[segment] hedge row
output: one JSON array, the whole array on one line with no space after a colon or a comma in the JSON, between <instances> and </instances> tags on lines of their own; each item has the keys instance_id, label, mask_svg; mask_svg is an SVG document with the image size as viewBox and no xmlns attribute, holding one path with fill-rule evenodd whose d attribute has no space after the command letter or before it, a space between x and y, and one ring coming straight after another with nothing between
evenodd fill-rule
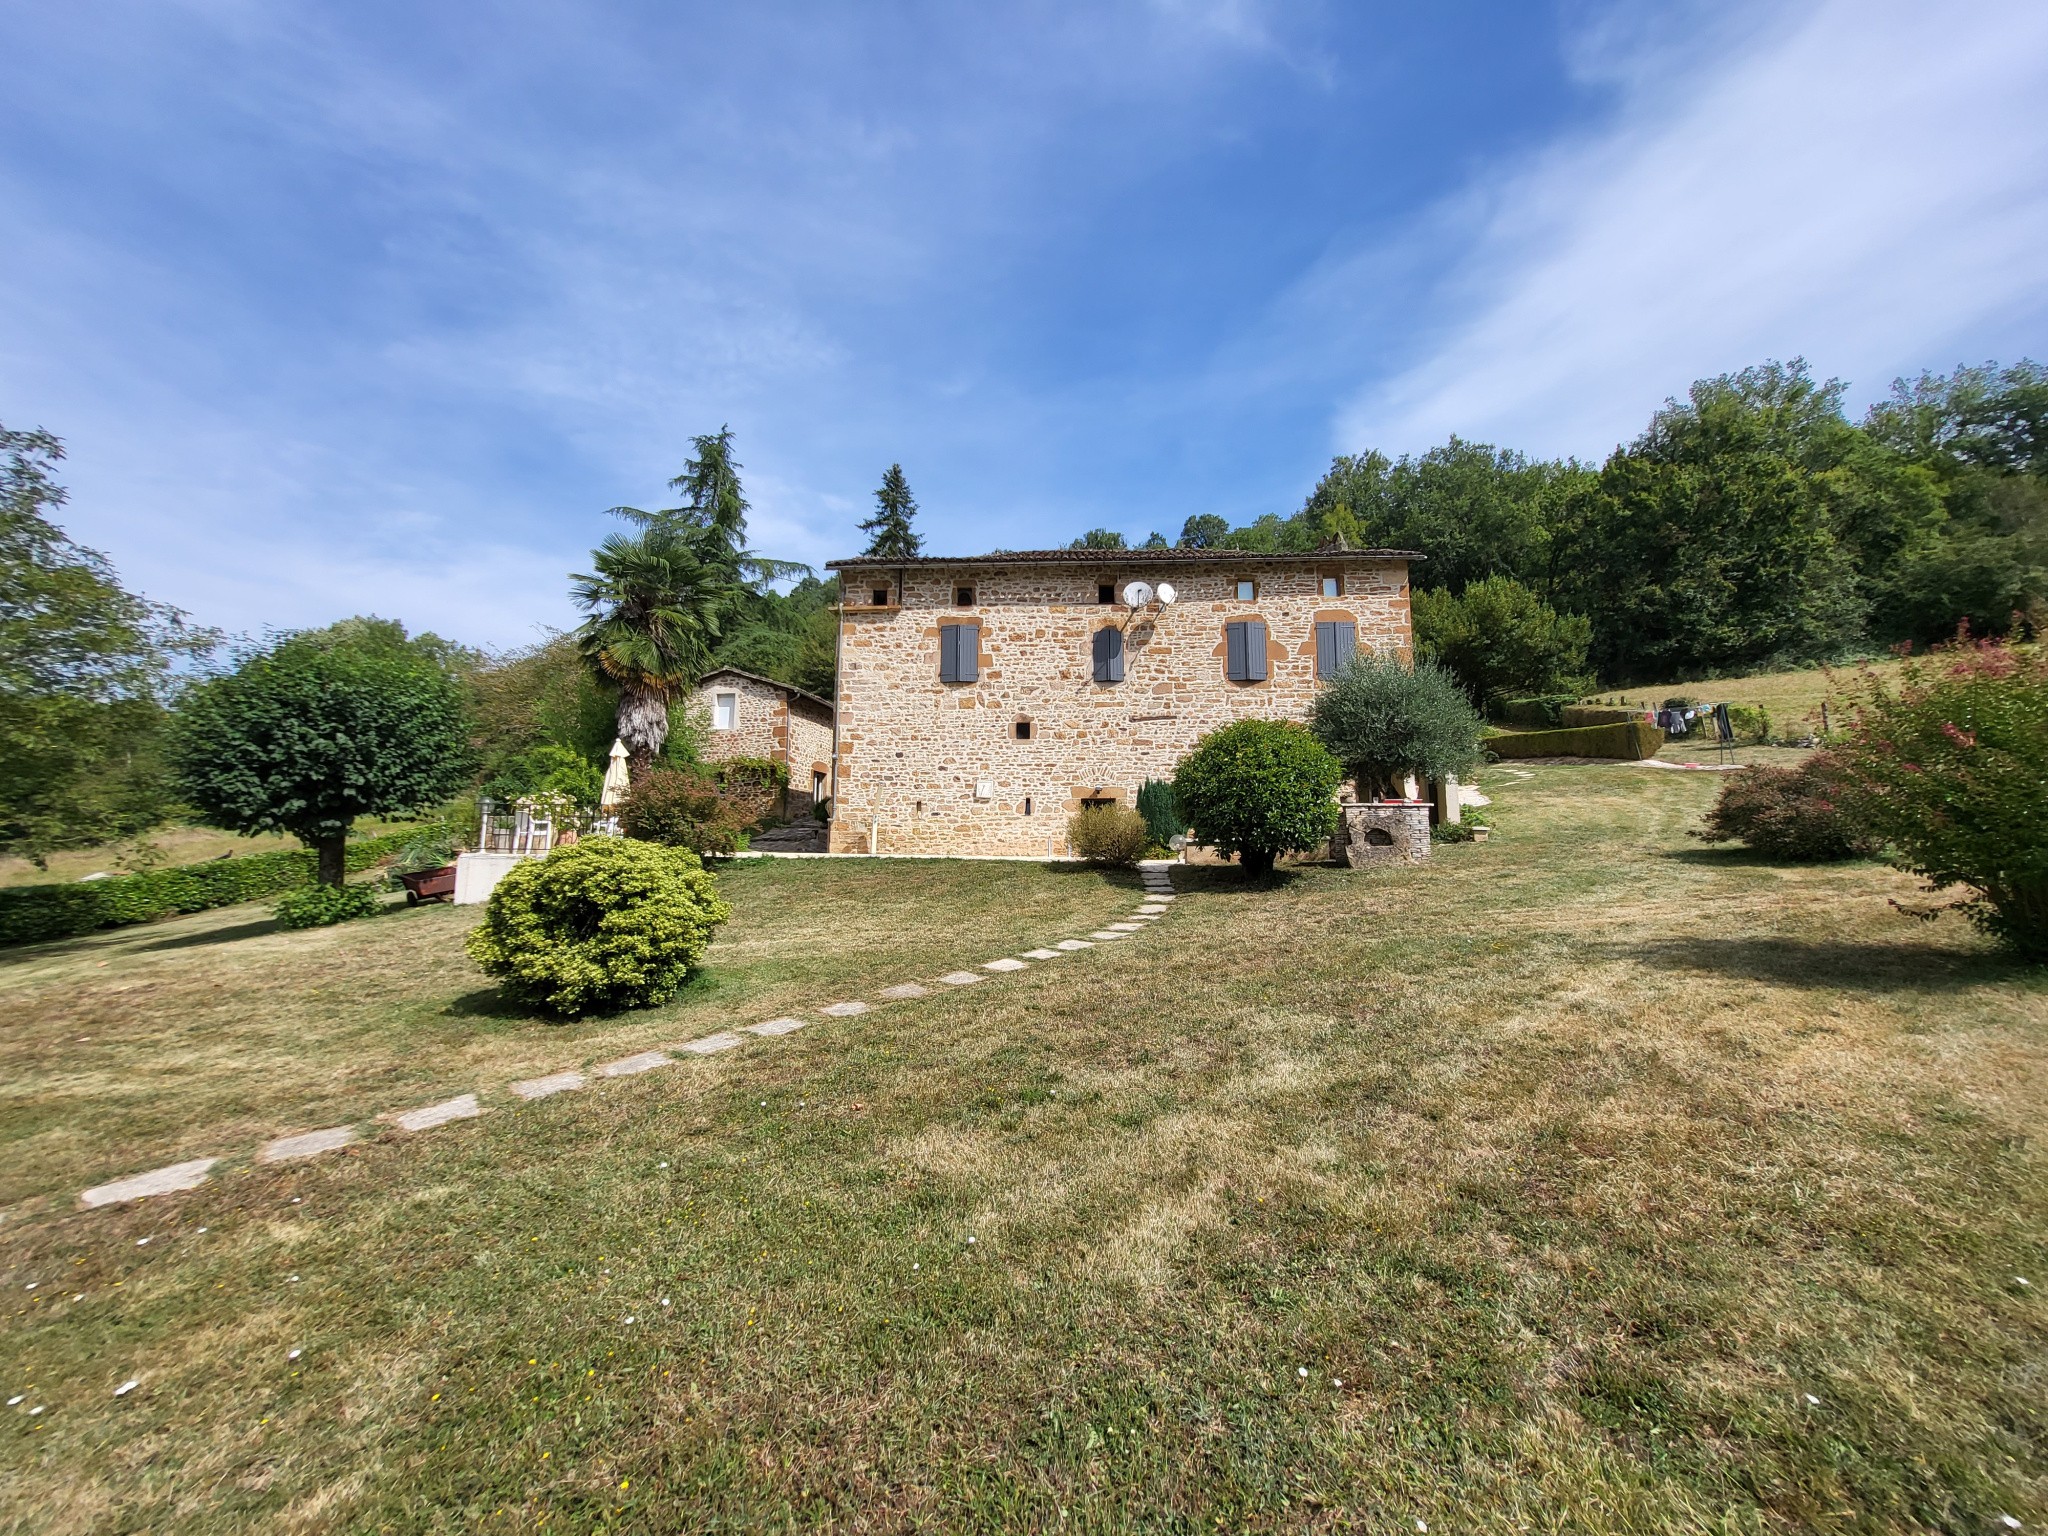
<instances>
[{"instance_id":1,"label":"hedge row","mask_svg":"<svg viewBox=\"0 0 2048 1536\"><path fill-rule=\"evenodd\" d=\"M1561 710L1575 701L1571 695L1549 695L1494 700L1489 710L1490 717L1499 723L1518 729L1539 729L1555 727L1561 724Z\"/></svg>"},{"instance_id":2,"label":"hedge row","mask_svg":"<svg viewBox=\"0 0 2048 1536\"><path fill-rule=\"evenodd\" d=\"M1653 724L1637 721L1554 730L1493 734L1486 737L1484 748L1499 758L1578 757L1639 760L1653 757L1664 742L1663 732Z\"/></svg>"},{"instance_id":3,"label":"hedge row","mask_svg":"<svg viewBox=\"0 0 2048 1536\"><path fill-rule=\"evenodd\" d=\"M97 930L262 899L313 882L317 873L317 854L311 849L293 849L222 859L100 880L0 888L0 945L64 939ZM346 848L347 868L352 874L393 857L421 834L413 828L349 843Z\"/></svg>"},{"instance_id":4,"label":"hedge row","mask_svg":"<svg viewBox=\"0 0 2048 1536\"><path fill-rule=\"evenodd\" d=\"M1642 720L1645 712L1643 708L1575 704L1562 707L1558 724L1566 728L1587 727Z\"/></svg>"}]
</instances>

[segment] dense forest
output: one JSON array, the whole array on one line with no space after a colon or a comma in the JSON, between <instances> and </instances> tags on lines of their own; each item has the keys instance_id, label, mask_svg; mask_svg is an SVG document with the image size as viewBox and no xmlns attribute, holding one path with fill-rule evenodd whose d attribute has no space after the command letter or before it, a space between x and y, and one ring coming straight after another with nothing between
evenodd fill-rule
<instances>
[{"instance_id":1,"label":"dense forest","mask_svg":"<svg viewBox=\"0 0 2048 1536\"><path fill-rule=\"evenodd\" d=\"M1966 623L1975 634L2037 629L2048 603L2048 370L2032 362L1971 367L1900 383L1857 424L1843 414L1841 381L1817 382L1797 359L1703 381L1656 413L1644 432L1597 467L1461 441L1397 460L1372 451L1337 459L1297 512L1233 527L1212 514L1187 519L1179 545L1304 552L1331 543L1416 550L1417 635L1432 646L1519 628L1530 660L1481 692L1692 679L1942 641ZM1076 543L1109 543L1100 530Z\"/></svg>"}]
</instances>

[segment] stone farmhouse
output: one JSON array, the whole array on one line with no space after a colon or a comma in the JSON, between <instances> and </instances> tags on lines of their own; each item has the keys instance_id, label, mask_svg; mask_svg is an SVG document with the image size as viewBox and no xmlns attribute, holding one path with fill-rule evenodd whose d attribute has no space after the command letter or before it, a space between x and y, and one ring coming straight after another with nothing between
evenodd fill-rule
<instances>
[{"instance_id":1,"label":"stone farmhouse","mask_svg":"<svg viewBox=\"0 0 2048 1536\"><path fill-rule=\"evenodd\" d=\"M1055 856L1065 853L1070 815L1091 802L1132 805L1146 778L1170 778L1179 759L1208 731L1246 717L1305 720L1318 689L1359 647L1407 653L1411 643L1407 551L1373 550L1286 555L1180 549L1164 551L1051 551L893 561L864 558L831 562L842 583L838 654L838 717L830 849L835 852ZM1133 581L1171 589L1174 601L1126 602Z\"/></svg>"},{"instance_id":2,"label":"stone farmhouse","mask_svg":"<svg viewBox=\"0 0 2048 1536\"><path fill-rule=\"evenodd\" d=\"M702 748L705 759L762 758L786 764L790 770L786 814L803 817L829 793L835 710L830 702L795 687L733 668L723 668L702 675L695 690L695 702L710 726Z\"/></svg>"}]
</instances>

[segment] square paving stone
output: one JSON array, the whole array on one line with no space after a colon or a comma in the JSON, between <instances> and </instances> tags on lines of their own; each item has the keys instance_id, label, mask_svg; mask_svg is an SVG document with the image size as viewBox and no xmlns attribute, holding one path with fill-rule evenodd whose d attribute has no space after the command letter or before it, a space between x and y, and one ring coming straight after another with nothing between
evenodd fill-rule
<instances>
[{"instance_id":1,"label":"square paving stone","mask_svg":"<svg viewBox=\"0 0 2048 1536\"><path fill-rule=\"evenodd\" d=\"M395 1113L384 1117L401 1130L415 1132L437 1127L455 1120L478 1117L481 1112L476 1096L472 1093L403 1113Z\"/></svg>"},{"instance_id":2,"label":"square paving stone","mask_svg":"<svg viewBox=\"0 0 2048 1536\"><path fill-rule=\"evenodd\" d=\"M353 1126L341 1126L273 1139L260 1149L258 1156L260 1163L274 1163L311 1157L345 1147L357 1139Z\"/></svg>"},{"instance_id":3,"label":"square paving stone","mask_svg":"<svg viewBox=\"0 0 2048 1536\"><path fill-rule=\"evenodd\" d=\"M761 1036L772 1037L785 1035L805 1027L806 1021L799 1019L785 1017L746 1027L746 1031Z\"/></svg>"},{"instance_id":4,"label":"square paving stone","mask_svg":"<svg viewBox=\"0 0 2048 1536\"><path fill-rule=\"evenodd\" d=\"M1074 939L1059 941L1056 947L1061 950L1070 952L1084 949L1093 946L1089 941Z\"/></svg>"},{"instance_id":5,"label":"square paving stone","mask_svg":"<svg viewBox=\"0 0 2048 1536\"><path fill-rule=\"evenodd\" d=\"M1124 932L1113 929L1108 929L1092 932L1089 936L1092 941L1102 942L1118 940L1127 936Z\"/></svg>"},{"instance_id":6,"label":"square paving stone","mask_svg":"<svg viewBox=\"0 0 2048 1536\"><path fill-rule=\"evenodd\" d=\"M830 1017L847 1017L856 1016L869 1011L870 1005L864 1001L850 1000L823 1006L818 1012Z\"/></svg>"},{"instance_id":7,"label":"square paving stone","mask_svg":"<svg viewBox=\"0 0 2048 1536\"><path fill-rule=\"evenodd\" d=\"M708 1036L683 1043L679 1049L702 1055L709 1055L736 1047L743 1043L738 1035L728 1031L722 1031Z\"/></svg>"},{"instance_id":8,"label":"square paving stone","mask_svg":"<svg viewBox=\"0 0 2048 1536\"><path fill-rule=\"evenodd\" d=\"M928 996L928 989L916 983L905 983L892 986L881 990L877 995L886 1000L909 1000Z\"/></svg>"},{"instance_id":9,"label":"square paving stone","mask_svg":"<svg viewBox=\"0 0 2048 1536\"><path fill-rule=\"evenodd\" d=\"M982 964L982 969L991 972L1009 972L1021 970L1028 968L1027 963L1019 959L1006 957Z\"/></svg>"},{"instance_id":10,"label":"square paving stone","mask_svg":"<svg viewBox=\"0 0 2048 1536\"><path fill-rule=\"evenodd\" d=\"M568 1070L535 1079L515 1082L510 1085L510 1091L523 1100L536 1100L566 1091L580 1090L588 1084L581 1071Z\"/></svg>"},{"instance_id":11,"label":"square paving stone","mask_svg":"<svg viewBox=\"0 0 2048 1536\"><path fill-rule=\"evenodd\" d=\"M982 975L961 970L941 976L939 979L942 983L953 986L962 986L975 984L985 979Z\"/></svg>"},{"instance_id":12,"label":"square paving stone","mask_svg":"<svg viewBox=\"0 0 2048 1536\"><path fill-rule=\"evenodd\" d=\"M1125 934L1143 931L1145 925L1135 922L1124 922L1110 925L1110 931Z\"/></svg>"},{"instance_id":13,"label":"square paving stone","mask_svg":"<svg viewBox=\"0 0 2048 1536\"><path fill-rule=\"evenodd\" d=\"M673 1059L665 1051L650 1050L598 1065L593 1069L597 1075L604 1077L619 1077L643 1073L672 1063Z\"/></svg>"},{"instance_id":14,"label":"square paving stone","mask_svg":"<svg viewBox=\"0 0 2048 1536\"><path fill-rule=\"evenodd\" d=\"M89 1208L124 1202L194 1188L203 1183L210 1169L218 1163L219 1158L207 1157L165 1167L82 1191L79 1197L80 1204Z\"/></svg>"},{"instance_id":15,"label":"square paving stone","mask_svg":"<svg viewBox=\"0 0 2048 1536\"><path fill-rule=\"evenodd\" d=\"M1042 948L1023 952L1023 958L1041 961L1061 957L1061 951L1057 949Z\"/></svg>"}]
</instances>

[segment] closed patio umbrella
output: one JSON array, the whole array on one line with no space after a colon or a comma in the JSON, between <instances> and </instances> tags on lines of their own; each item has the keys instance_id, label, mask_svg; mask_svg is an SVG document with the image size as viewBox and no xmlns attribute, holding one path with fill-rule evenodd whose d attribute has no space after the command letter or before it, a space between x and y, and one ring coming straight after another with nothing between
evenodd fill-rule
<instances>
[{"instance_id":1,"label":"closed patio umbrella","mask_svg":"<svg viewBox=\"0 0 2048 1536\"><path fill-rule=\"evenodd\" d=\"M627 793L629 786L628 753L621 740L615 739L601 791L600 810L608 812L616 809Z\"/></svg>"}]
</instances>

